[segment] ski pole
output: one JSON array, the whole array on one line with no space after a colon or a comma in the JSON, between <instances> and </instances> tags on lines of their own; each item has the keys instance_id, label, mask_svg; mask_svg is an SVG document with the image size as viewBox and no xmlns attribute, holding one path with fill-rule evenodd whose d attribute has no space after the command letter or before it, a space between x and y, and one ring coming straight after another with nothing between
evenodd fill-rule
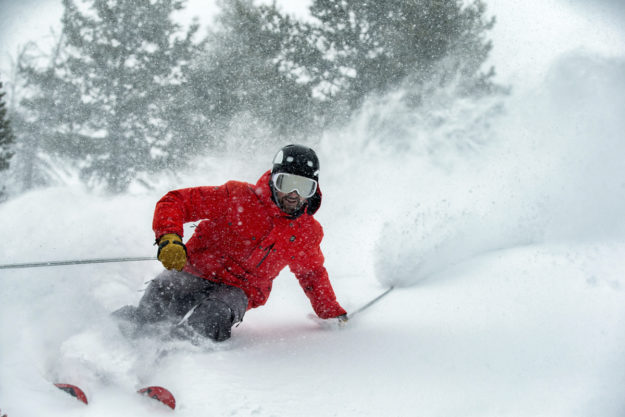
<instances>
[{"instance_id":1,"label":"ski pole","mask_svg":"<svg viewBox=\"0 0 625 417\"><path fill-rule=\"evenodd\" d=\"M77 265L86 264L107 263L129 262L140 261L155 260L158 258L151 256L153 257L132 257L110 258L91 259L79 260L53 261L29 263L23 263L0 265L0 269L34 268L35 267L51 267L56 266Z\"/></svg>"},{"instance_id":2,"label":"ski pole","mask_svg":"<svg viewBox=\"0 0 625 417\"><path fill-rule=\"evenodd\" d=\"M394 289L393 285L386 290L382 293L359 308L352 312L348 314L348 319L350 319L355 315L363 311L371 306L388 294Z\"/></svg>"}]
</instances>

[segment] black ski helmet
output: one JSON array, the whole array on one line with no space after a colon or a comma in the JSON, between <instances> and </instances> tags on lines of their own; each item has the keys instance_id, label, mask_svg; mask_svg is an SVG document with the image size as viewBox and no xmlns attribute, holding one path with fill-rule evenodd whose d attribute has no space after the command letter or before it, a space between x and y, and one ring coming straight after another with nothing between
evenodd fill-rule
<instances>
[{"instance_id":1,"label":"black ski helmet","mask_svg":"<svg viewBox=\"0 0 625 417\"><path fill-rule=\"evenodd\" d=\"M277 173L287 173L301 176L309 178L319 182L319 175L320 167L319 160L314 150L305 146L292 144L280 149L274 158L271 172L272 176ZM319 209L321 202L321 193L318 186L315 194L308 199L307 203L303 206L301 210L294 214L291 218L298 218L305 210L309 215L313 215ZM272 180L270 178L270 187L272 191L272 198L276 204L278 204L275 197L275 188Z\"/></svg>"},{"instance_id":2,"label":"black ski helmet","mask_svg":"<svg viewBox=\"0 0 625 417\"><path fill-rule=\"evenodd\" d=\"M318 182L319 178L319 161L315 152L310 148L300 145L291 144L280 149L274 158L272 171L272 175L278 173L287 173L301 176L313 179Z\"/></svg>"}]
</instances>

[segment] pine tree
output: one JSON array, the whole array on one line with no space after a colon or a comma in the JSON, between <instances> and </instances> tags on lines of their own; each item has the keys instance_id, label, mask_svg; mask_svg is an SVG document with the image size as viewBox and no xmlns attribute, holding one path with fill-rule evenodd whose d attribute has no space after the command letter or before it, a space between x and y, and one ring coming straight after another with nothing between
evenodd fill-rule
<instances>
[{"instance_id":1,"label":"pine tree","mask_svg":"<svg viewBox=\"0 0 625 417\"><path fill-rule=\"evenodd\" d=\"M21 99L15 113L14 127L20 138L16 151L15 165L16 185L23 191L63 182L57 176L68 165L67 160L80 159L84 138L80 133L79 128L89 117L89 109L81 104L81 89L64 78L63 58L64 54L64 42L62 36L57 39L54 49L49 53L42 53L34 43L27 44L20 52L17 62L17 74L20 86Z\"/></svg>"},{"instance_id":2,"label":"pine tree","mask_svg":"<svg viewBox=\"0 0 625 417\"><path fill-rule=\"evenodd\" d=\"M313 128L314 120L312 109L314 102L309 85L298 80L296 75L285 66L284 51L288 44L292 23L289 18L281 15L275 5L255 6L251 0L230 0L221 2L221 12L207 40L207 50L190 77L195 89L194 96L203 113L212 115L212 131L225 132L239 118L243 118L248 129L266 129L268 135L278 141L300 137Z\"/></svg>"},{"instance_id":3,"label":"pine tree","mask_svg":"<svg viewBox=\"0 0 625 417\"><path fill-rule=\"evenodd\" d=\"M15 141L15 137L12 130L10 121L8 118L6 105L4 99L5 93L2 91L3 85L0 80L0 175L5 176L10 165L10 161L13 155L13 146ZM0 189L0 202L6 198L5 193L5 186L3 185Z\"/></svg>"},{"instance_id":4,"label":"pine tree","mask_svg":"<svg viewBox=\"0 0 625 417\"><path fill-rule=\"evenodd\" d=\"M439 63L445 59L453 61L448 67L454 71L447 78L460 75L465 91L488 90L492 87L492 71L482 72L481 68L491 49L491 43L484 37L494 24L494 18L485 18L485 6L481 0L475 0L467 4L461 0L391 0L381 1L359 0L314 0L310 10L317 23L310 24L307 33L309 45L316 45L321 52L316 61L306 62L299 56L292 54L288 57L305 69L328 100L343 101L352 110L360 106L368 94L385 92L408 80L413 83L422 83L431 78Z\"/></svg>"},{"instance_id":5,"label":"pine tree","mask_svg":"<svg viewBox=\"0 0 625 417\"><path fill-rule=\"evenodd\" d=\"M185 152L176 141L178 134L172 126L169 104L185 81L184 76L194 48L192 38L197 29L195 24L182 36L180 27L172 21L172 13L183 8L184 0L63 0L64 12L62 21L66 55L57 73L66 87L80 93L73 96L75 113L69 116L73 119L72 133L65 138L75 156L81 158L83 178L93 183L104 182L112 192L124 191L133 180L146 173L184 163Z\"/></svg>"}]
</instances>

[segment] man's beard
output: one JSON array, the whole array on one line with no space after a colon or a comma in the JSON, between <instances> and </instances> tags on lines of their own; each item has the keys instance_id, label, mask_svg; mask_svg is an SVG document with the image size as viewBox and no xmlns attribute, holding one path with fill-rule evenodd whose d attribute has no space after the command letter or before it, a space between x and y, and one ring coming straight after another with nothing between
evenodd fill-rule
<instances>
[{"instance_id":1,"label":"man's beard","mask_svg":"<svg viewBox=\"0 0 625 417\"><path fill-rule=\"evenodd\" d=\"M306 201L298 198L296 203L293 199L289 199L287 194L281 198L275 197L281 210L290 215L295 214L299 210L300 210Z\"/></svg>"}]
</instances>

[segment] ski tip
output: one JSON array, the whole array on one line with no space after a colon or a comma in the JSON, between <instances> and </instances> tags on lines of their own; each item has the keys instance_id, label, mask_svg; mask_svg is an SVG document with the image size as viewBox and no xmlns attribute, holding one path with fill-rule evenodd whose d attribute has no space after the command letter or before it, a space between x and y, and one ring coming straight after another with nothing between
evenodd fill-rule
<instances>
[{"instance_id":1,"label":"ski tip","mask_svg":"<svg viewBox=\"0 0 625 417\"><path fill-rule=\"evenodd\" d=\"M172 393L168 390L162 387L158 386L148 386L150 387L143 388L137 391L139 393L147 396L151 398L159 401L166 405L172 409L175 409L176 403L175 399Z\"/></svg>"},{"instance_id":2,"label":"ski tip","mask_svg":"<svg viewBox=\"0 0 625 417\"><path fill-rule=\"evenodd\" d=\"M83 390L76 386L71 384L58 383L53 384L58 388L64 391L77 399L85 404L89 404L87 398Z\"/></svg>"}]
</instances>

